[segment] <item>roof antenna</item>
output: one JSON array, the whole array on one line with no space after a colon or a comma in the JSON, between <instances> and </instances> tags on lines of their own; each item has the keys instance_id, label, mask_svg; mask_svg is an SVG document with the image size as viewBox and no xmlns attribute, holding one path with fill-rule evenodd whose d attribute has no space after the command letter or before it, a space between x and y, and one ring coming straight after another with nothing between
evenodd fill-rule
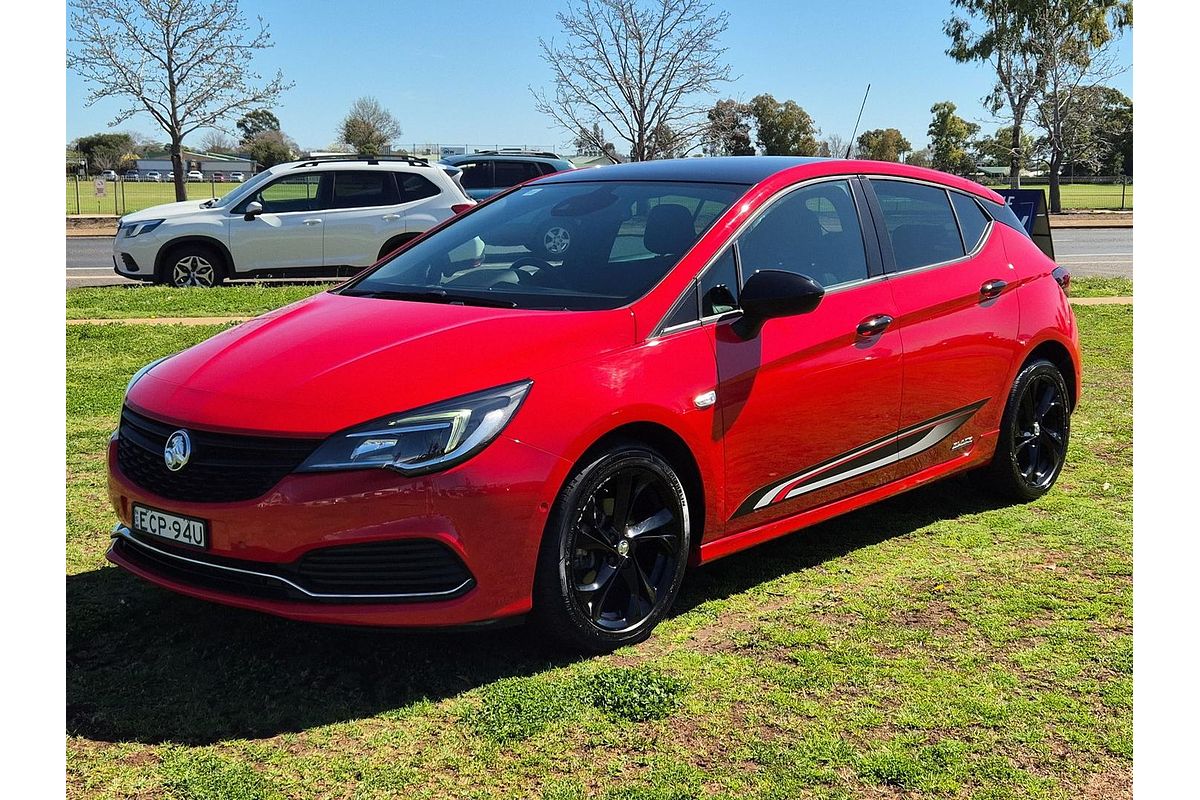
<instances>
[{"instance_id":1,"label":"roof antenna","mask_svg":"<svg viewBox=\"0 0 1200 800\"><path fill-rule=\"evenodd\" d=\"M853 146L854 138L857 133L857 129L861 120L861 116L872 84L868 83L856 122L854 128L852 135L848 144L845 158L849 159L851 154L851 150Z\"/></svg>"}]
</instances>

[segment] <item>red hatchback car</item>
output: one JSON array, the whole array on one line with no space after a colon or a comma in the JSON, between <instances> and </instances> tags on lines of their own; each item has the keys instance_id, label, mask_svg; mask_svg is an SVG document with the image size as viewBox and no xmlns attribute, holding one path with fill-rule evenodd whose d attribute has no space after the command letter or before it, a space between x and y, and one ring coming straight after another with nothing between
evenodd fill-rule
<instances>
[{"instance_id":1,"label":"red hatchback car","mask_svg":"<svg viewBox=\"0 0 1200 800\"><path fill-rule=\"evenodd\" d=\"M186 595L301 620L381 626L462 625L528 615L573 647L601 651L644 639L670 609L687 569L959 471L972 470L988 488L1021 502L1047 492L1063 466L1080 379L1076 324L1065 293L1068 276L1039 250L998 194L964 179L895 163L740 156L625 164L550 175L509 191L440 226L342 286L257 318L140 370L131 380L108 454L110 499L119 517L108 558L136 575ZM545 258L532 240L549 219L572 226L579 244L559 259Z\"/></svg>"}]
</instances>

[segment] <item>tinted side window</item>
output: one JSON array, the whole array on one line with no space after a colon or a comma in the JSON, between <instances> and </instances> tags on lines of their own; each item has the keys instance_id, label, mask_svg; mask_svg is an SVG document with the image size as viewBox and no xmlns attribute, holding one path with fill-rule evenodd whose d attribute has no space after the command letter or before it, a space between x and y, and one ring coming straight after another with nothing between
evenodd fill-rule
<instances>
[{"instance_id":1,"label":"tinted side window","mask_svg":"<svg viewBox=\"0 0 1200 800\"><path fill-rule=\"evenodd\" d=\"M536 164L531 162L497 161L494 164L494 187L507 187L538 177L541 173Z\"/></svg>"},{"instance_id":2,"label":"tinted side window","mask_svg":"<svg viewBox=\"0 0 1200 800\"><path fill-rule=\"evenodd\" d=\"M340 171L335 173L331 205L332 209L341 209L393 205L399 202L396 186L391 173L380 171L367 171L345 172Z\"/></svg>"},{"instance_id":3,"label":"tinted side window","mask_svg":"<svg viewBox=\"0 0 1200 800\"><path fill-rule=\"evenodd\" d=\"M491 162L464 162L456 165L463 170L461 182L465 189L480 189L493 188Z\"/></svg>"},{"instance_id":4,"label":"tinted side window","mask_svg":"<svg viewBox=\"0 0 1200 800\"><path fill-rule=\"evenodd\" d=\"M425 178L419 175L414 174L396 173L396 179L400 187L401 201L405 203L438 195L440 191L435 185Z\"/></svg>"},{"instance_id":5,"label":"tinted side window","mask_svg":"<svg viewBox=\"0 0 1200 800\"><path fill-rule=\"evenodd\" d=\"M964 255L963 245L946 190L931 186L901 181L872 179L871 184L878 198L898 269L908 269L953 260Z\"/></svg>"},{"instance_id":6,"label":"tinted side window","mask_svg":"<svg viewBox=\"0 0 1200 800\"><path fill-rule=\"evenodd\" d=\"M950 194L961 232L963 241L967 252L972 252L979 243L989 220L977 203L972 198L957 192L951 192Z\"/></svg>"},{"instance_id":7,"label":"tinted side window","mask_svg":"<svg viewBox=\"0 0 1200 800\"><path fill-rule=\"evenodd\" d=\"M770 207L739 239L739 252L744 280L758 270L777 269L810 276L826 287L868 278L868 270L861 228L849 184L845 181L828 181L793 191Z\"/></svg>"},{"instance_id":8,"label":"tinted side window","mask_svg":"<svg viewBox=\"0 0 1200 800\"><path fill-rule=\"evenodd\" d=\"M732 247L730 247L706 270L700 280L701 304L701 313L705 317L726 313L737 309L738 284L736 265Z\"/></svg>"},{"instance_id":9,"label":"tinted side window","mask_svg":"<svg viewBox=\"0 0 1200 800\"><path fill-rule=\"evenodd\" d=\"M254 199L261 203L265 213L283 213L315 210L321 177L321 175L310 173L300 175L290 175L275 181L258 192Z\"/></svg>"}]
</instances>

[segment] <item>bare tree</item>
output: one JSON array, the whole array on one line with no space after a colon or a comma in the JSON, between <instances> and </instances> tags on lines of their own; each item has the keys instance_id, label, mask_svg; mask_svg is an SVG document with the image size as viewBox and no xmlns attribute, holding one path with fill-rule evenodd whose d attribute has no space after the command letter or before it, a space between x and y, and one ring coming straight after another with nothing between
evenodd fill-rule
<instances>
[{"instance_id":1,"label":"bare tree","mask_svg":"<svg viewBox=\"0 0 1200 800\"><path fill-rule=\"evenodd\" d=\"M556 16L568 40L563 46L539 38L543 60L552 68L553 94L531 89L537 108L573 136L591 129L592 123L602 123L629 145L631 161L652 158L656 131L671 130L673 141L692 142L707 124L703 99L713 94L717 85L731 80L730 69L723 61L726 50L718 42L728 26L728 12L713 13L713 6L703 0L581 0Z\"/></svg>"},{"instance_id":2,"label":"bare tree","mask_svg":"<svg viewBox=\"0 0 1200 800\"><path fill-rule=\"evenodd\" d=\"M141 112L149 113L169 137L177 200L187 199L182 153L184 137L201 128L220 128L227 119L274 103L291 84L285 84L281 73L266 83L249 66L256 52L272 46L267 25L259 16L256 30L248 26L235 0L72 0L70 22L73 48L67 50L67 65L89 84L88 106L104 98L125 98L128 102L109 125L116 125Z\"/></svg>"},{"instance_id":3,"label":"bare tree","mask_svg":"<svg viewBox=\"0 0 1200 800\"><path fill-rule=\"evenodd\" d=\"M365 96L355 101L339 128L340 140L353 148L356 153L364 155L379 155L397 137L401 135L402 131L399 121L373 97Z\"/></svg>"},{"instance_id":4,"label":"bare tree","mask_svg":"<svg viewBox=\"0 0 1200 800\"><path fill-rule=\"evenodd\" d=\"M235 153L237 150L237 144L227 135L222 131L213 129L207 132L201 140L200 148L203 152L212 153Z\"/></svg>"},{"instance_id":5,"label":"bare tree","mask_svg":"<svg viewBox=\"0 0 1200 800\"><path fill-rule=\"evenodd\" d=\"M840 159L849 157L850 153L851 143L839 134L831 133L826 136L820 143L818 153L820 156Z\"/></svg>"}]
</instances>

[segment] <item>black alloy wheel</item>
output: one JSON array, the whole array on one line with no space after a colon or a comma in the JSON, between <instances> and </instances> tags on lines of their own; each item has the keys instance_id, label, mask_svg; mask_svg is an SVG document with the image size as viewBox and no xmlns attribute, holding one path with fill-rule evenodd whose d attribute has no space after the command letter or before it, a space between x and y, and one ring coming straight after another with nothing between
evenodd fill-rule
<instances>
[{"instance_id":1,"label":"black alloy wheel","mask_svg":"<svg viewBox=\"0 0 1200 800\"><path fill-rule=\"evenodd\" d=\"M556 504L543 545L535 588L535 617L558 639L586 651L601 652L645 639L669 609L677 593L686 567L690 542L690 521L686 490L672 467L658 454L642 445L624 444L610 450L573 476Z\"/></svg>"},{"instance_id":2,"label":"black alloy wheel","mask_svg":"<svg viewBox=\"0 0 1200 800\"><path fill-rule=\"evenodd\" d=\"M1044 495L1055 483L1064 465L1070 437L1070 397L1062 374L1054 364L1045 360L1036 360L1022 369L1012 387L1001 423L996 452L990 464L972 475L981 488L1009 499L1028 501Z\"/></svg>"}]
</instances>

